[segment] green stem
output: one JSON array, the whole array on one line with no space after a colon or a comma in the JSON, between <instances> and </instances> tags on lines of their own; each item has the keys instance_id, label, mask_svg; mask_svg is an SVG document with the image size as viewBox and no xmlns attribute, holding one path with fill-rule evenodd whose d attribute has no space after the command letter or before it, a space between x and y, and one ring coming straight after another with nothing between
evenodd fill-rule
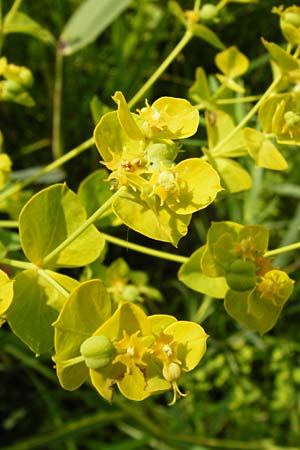
<instances>
[{"instance_id":1,"label":"green stem","mask_svg":"<svg viewBox=\"0 0 300 450\"><path fill-rule=\"evenodd\" d=\"M273 91L280 81L282 77L278 77L273 81L269 87L261 97L259 100L251 109L236 127L217 144L214 148L210 149L210 152L213 153L213 156L219 156L223 153L217 151L220 149L234 137L247 123L257 112L261 105L270 94Z\"/></svg>"},{"instance_id":2,"label":"green stem","mask_svg":"<svg viewBox=\"0 0 300 450\"><path fill-rule=\"evenodd\" d=\"M123 240L119 238L105 234L106 233L101 233L106 241L131 250L152 256L163 259L179 263L181 264L186 262L190 258L179 255L177 255L157 250L146 247Z\"/></svg>"},{"instance_id":3,"label":"green stem","mask_svg":"<svg viewBox=\"0 0 300 450\"><path fill-rule=\"evenodd\" d=\"M30 269L37 269L36 265L35 265L32 263L24 261L15 260L7 258L1 258L0 263L1 261L1 264L9 266L16 268L25 269L23 270Z\"/></svg>"},{"instance_id":4,"label":"green stem","mask_svg":"<svg viewBox=\"0 0 300 450\"><path fill-rule=\"evenodd\" d=\"M18 182L0 194L0 202L13 195L37 180L42 176L59 167L68 161L77 156L84 151L92 146L94 143L93 136L61 157L51 163L37 172L32 176L23 181Z\"/></svg>"},{"instance_id":5,"label":"green stem","mask_svg":"<svg viewBox=\"0 0 300 450\"><path fill-rule=\"evenodd\" d=\"M10 220L0 220L0 227L3 228L18 228L18 221Z\"/></svg>"},{"instance_id":6,"label":"green stem","mask_svg":"<svg viewBox=\"0 0 300 450\"><path fill-rule=\"evenodd\" d=\"M85 358L81 355L64 361L60 361L59 364L59 365L61 368L65 368L78 364L82 362L84 362Z\"/></svg>"},{"instance_id":7,"label":"green stem","mask_svg":"<svg viewBox=\"0 0 300 450\"><path fill-rule=\"evenodd\" d=\"M55 73L54 87L53 98L53 119L52 142L52 152L54 160L58 159L62 155L61 142L61 109L62 97L63 75L63 55L60 50L58 44L56 48Z\"/></svg>"},{"instance_id":8,"label":"green stem","mask_svg":"<svg viewBox=\"0 0 300 450\"><path fill-rule=\"evenodd\" d=\"M111 207L112 203L115 199L120 193L122 191L126 189L124 186L117 191L99 208L87 219L67 238L43 259L42 266L46 265L52 260L63 250L75 240L81 234L91 225L98 219Z\"/></svg>"},{"instance_id":9,"label":"green stem","mask_svg":"<svg viewBox=\"0 0 300 450\"><path fill-rule=\"evenodd\" d=\"M264 256L267 257L272 257L283 253L300 249L300 242L299 242L285 246L272 250L266 252Z\"/></svg>"},{"instance_id":10,"label":"green stem","mask_svg":"<svg viewBox=\"0 0 300 450\"><path fill-rule=\"evenodd\" d=\"M228 0L221 0L216 6L218 11L219 11L227 5Z\"/></svg>"},{"instance_id":11,"label":"green stem","mask_svg":"<svg viewBox=\"0 0 300 450\"><path fill-rule=\"evenodd\" d=\"M196 13L198 13L200 9L201 4L201 0L195 0L194 3L193 11Z\"/></svg>"},{"instance_id":12,"label":"green stem","mask_svg":"<svg viewBox=\"0 0 300 450\"><path fill-rule=\"evenodd\" d=\"M251 96L240 97L224 99L219 99L215 102L218 104L223 105L230 104L247 103L259 100L261 97L261 95L253 95Z\"/></svg>"},{"instance_id":13,"label":"green stem","mask_svg":"<svg viewBox=\"0 0 300 450\"><path fill-rule=\"evenodd\" d=\"M6 15L4 21L4 25L7 26L13 19L23 0L15 0L10 10L9 11Z\"/></svg>"},{"instance_id":14,"label":"green stem","mask_svg":"<svg viewBox=\"0 0 300 450\"><path fill-rule=\"evenodd\" d=\"M53 278L44 270L42 269L38 269L37 271L39 275L43 278L51 285L60 293L66 298L70 297L69 296L69 292L65 289Z\"/></svg>"},{"instance_id":15,"label":"green stem","mask_svg":"<svg viewBox=\"0 0 300 450\"><path fill-rule=\"evenodd\" d=\"M182 50L192 38L193 36L192 32L188 29L178 43L163 62L155 71L149 79L145 83L128 103L130 108L134 106L144 95L148 90L157 80Z\"/></svg>"}]
</instances>

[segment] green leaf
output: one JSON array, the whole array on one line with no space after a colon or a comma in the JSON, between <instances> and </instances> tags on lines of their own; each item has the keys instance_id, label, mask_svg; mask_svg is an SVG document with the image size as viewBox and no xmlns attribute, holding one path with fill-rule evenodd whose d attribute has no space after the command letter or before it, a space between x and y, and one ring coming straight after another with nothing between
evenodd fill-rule
<instances>
[{"instance_id":1,"label":"green leaf","mask_svg":"<svg viewBox=\"0 0 300 450\"><path fill-rule=\"evenodd\" d=\"M245 128L243 131L245 144L251 157L254 159L257 166L274 170L285 170L287 167L287 163L285 159L275 146L265 135L265 134L257 130L250 128Z\"/></svg>"},{"instance_id":2,"label":"green leaf","mask_svg":"<svg viewBox=\"0 0 300 450\"><path fill-rule=\"evenodd\" d=\"M48 270L45 270L45 273L48 275L63 288L67 291L71 292L79 285L79 281L66 275L56 272ZM60 312L65 302L65 296L61 295L57 289L52 291L47 304L59 312Z\"/></svg>"},{"instance_id":3,"label":"green leaf","mask_svg":"<svg viewBox=\"0 0 300 450\"><path fill-rule=\"evenodd\" d=\"M14 281L10 279L6 273L4 271L0 270L0 328L3 323L6 319L3 319L3 315L5 315L12 302L14 293L13 291L13 287Z\"/></svg>"},{"instance_id":4,"label":"green leaf","mask_svg":"<svg viewBox=\"0 0 300 450\"><path fill-rule=\"evenodd\" d=\"M95 40L128 6L130 4L130 0L85 0L75 11L65 26L60 37L62 52L65 55L70 55Z\"/></svg>"},{"instance_id":5,"label":"green leaf","mask_svg":"<svg viewBox=\"0 0 300 450\"><path fill-rule=\"evenodd\" d=\"M198 292L217 298L224 298L225 295L228 288L226 281L224 277L210 277L204 274L201 269L200 262L204 251L207 246L203 246L192 254L187 262L182 265L178 273L178 277L180 281L190 288Z\"/></svg>"},{"instance_id":6,"label":"green leaf","mask_svg":"<svg viewBox=\"0 0 300 450\"><path fill-rule=\"evenodd\" d=\"M104 114L110 111L110 109L107 105L103 103L97 95L94 95L91 100L90 103L90 108L93 119L94 124L95 126Z\"/></svg>"},{"instance_id":7,"label":"green leaf","mask_svg":"<svg viewBox=\"0 0 300 450\"><path fill-rule=\"evenodd\" d=\"M92 215L104 202L110 198L112 194L109 183L107 181L109 174L105 169L100 169L93 172L80 183L78 191L78 196L82 204L85 208L87 212L88 216ZM109 226L115 220L115 216L109 213L108 214L110 215L101 217L96 223L99 228Z\"/></svg>"},{"instance_id":8,"label":"green leaf","mask_svg":"<svg viewBox=\"0 0 300 450\"><path fill-rule=\"evenodd\" d=\"M206 26L201 24L194 24L191 30L194 36L196 36L203 40L207 42L214 47L222 51L225 47L221 40L219 38L216 33Z\"/></svg>"},{"instance_id":9,"label":"green leaf","mask_svg":"<svg viewBox=\"0 0 300 450\"><path fill-rule=\"evenodd\" d=\"M88 369L84 362L79 362L78 364L66 366L66 361L79 356L81 344L97 330L111 315L111 305L109 296L101 280L96 279L84 282L74 289L65 303L54 325L55 333L55 358L57 373L60 383L65 389L72 390L76 389L85 381L88 376Z\"/></svg>"},{"instance_id":10,"label":"green leaf","mask_svg":"<svg viewBox=\"0 0 300 450\"><path fill-rule=\"evenodd\" d=\"M40 267L42 267L44 258L54 250L82 225L86 219L86 212L80 202L76 194L72 191L64 184L55 184L39 192L28 201L22 210L19 219L19 224L21 244L24 252L28 259ZM66 267L72 267L83 266L97 259L101 253L104 247L104 240L101 235L95 227L91 225L65 248L55 256L47 265Z\"/></svg>"},{"instance_id":11,"label":"green leaf","mask_svg":"<svg viewBox=\"0 0 300 450\"><path fill-rule=\"evenodd\" d=\"M16 276L14 286L14 296L13 301L7 313L7 320L13 332L34 352L39 355L51 351L53 346L53 329L51 325L56 318L58 313L49 304L54 296L57 296L57 290L38 274L37 270L26 270Z\"/></svg>"},{"instance_id":12,"label":"green leaf","mask_svg":"<svg viewBox=\"0 0 300 450\"><path fill-rule=\"evenodd\" d=\"M268 51L270 53L271 57L280 68L283 72L293 71L294 70L299 69L299 64L298 60L288 53L282 48L276 44L271 42L269 42L263 38L262 37L262 42Z\"/></svg>"},{"instance_id":13,"label":"green leaf","mask_svg":"<svg viewBox=\"0 0 300 450\"><path fill-rule=\"evenodd\" d=\"M10 177L11 172L12 162L10 158L7 154L3 153L1 153L0 156L0 189L4 189L3 188L7 183Z\"/></svg>"},{"instance_id":14,"label":"green leaf","mask_svg":"<svg viewBox=\"0 0 300 450\"><path fill-rule=\"evenodd\" d=\"M211 113L206 112L205 116L209 148L214 157L223 157L232 158L245 155L247 151L244 144L242 130L236 132L230 140L226 141L224 145L218 145L221 142L235 129L235 125L230 115L221 110L215 110ZM214 151L216 145L218 146L218 150Z\"/></svg>"},{"instance_id":15,"label":"green leaf","mask_svg":"<svg viewBox=\"0 0 300 450\"><path fill-rule=\"evenodd\" d=\"M247 71L249 65L249 61L247 57L241 52L240 52L236 46L232 46L222 51L216 55L215 60L217 66L226 76L230 78L234 78L239 76L243 74Z\"/></svg>"},{"instance_id":16,"label":"green leaf","mask_svg":"<svg viewBox=\"0 0 300 450\"><path fill-rule=\"evenodd\" d=\"M194 101L198 103L202 102L204 105L210 109L215 109L214 101L210 92L208 81L205 71L202 67L197 67L195 77L195 81L189 89L189 95Z\"/></svg>"},{"instance_id":17,"label":"green leaf","mask_svg":"<svg viewBox=\"0 0 300 450\"><path fill-rule=\"evenodd\" d=\"M124 192L116 198L113 204L113 210L123 223L134 230L150 238L165 242L171 242L175 247L182 236L186 235L191 217L191 215L178 215L170 211L169 208L159 206L157 201L157 209L152 209L145 203L141 200L138 193Z\"/></svg>"},{"instance_id":18,"label":"green leaf","mask_svg":"<svg viewBox=\"0 0 300 450\"><path fill-rule=\"evenodd\" d=\"M244 190L250 189L252 185L252 180L250 175L240 164L233 160L228 158L216 158L215 161L217 169L220 174L221 178L226 184L226 188L228 188L229 192L234 193L240 192Z\"/></svg>"},{"instance_id":19,"label":"green leaf","mask_svg":"<svg viewBox=\"0 0 300 450\"><path fill-rule=\"evenodd\" d=\"M35 21L28 16L22 12L16 12L13 16L11 20L8 21L4 19L2 31L4 34L15 33L22 33L30 35L36 38L49 45L55 45L55 38L48 30L44 28Z\"/></svg>"}]
</instances>

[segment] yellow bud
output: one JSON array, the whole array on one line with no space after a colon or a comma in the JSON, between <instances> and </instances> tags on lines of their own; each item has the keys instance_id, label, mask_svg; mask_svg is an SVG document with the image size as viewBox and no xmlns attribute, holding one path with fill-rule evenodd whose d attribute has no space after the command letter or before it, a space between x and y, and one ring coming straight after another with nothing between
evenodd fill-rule
<instances>
[{"instance_id":1,"label":"yellow bud","mask_svg":"<svg viewBox=\"0 0 300 450\"><path fill-rule=\"evenodd\" d=\"M181 370L179 365L176 363L172 362L169 364L164 366L163 371L163 375L166 380L170 382L174 382L174 381L178 380L181 374Z\"/></svg>"}]
</instances>

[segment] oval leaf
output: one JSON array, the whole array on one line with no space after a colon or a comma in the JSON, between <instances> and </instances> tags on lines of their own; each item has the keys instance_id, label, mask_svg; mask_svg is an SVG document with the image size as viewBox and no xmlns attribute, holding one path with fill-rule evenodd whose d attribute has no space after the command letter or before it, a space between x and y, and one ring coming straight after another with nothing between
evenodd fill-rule
<instances>
[{"instance_id":1,"label":"oval leaf","mask_svg":"<svg viewBox=\"0 0 300 450\"><path fill-rule=\"evenodd\" d=\"M75 365L66 366L63 362L80 356L80 346L84 340L91 336L102 323L110 317L111 311L111 307L110 298L102 282L98 278L81 283L78 287L74 289L65 303L58 318L54 324L55 332L55 357L57 374L61 384L65 389L72 390L77 389L86 379L88 375L88 369L83 361Z\"/></svg>"},{"instance_id":2,"label":"oval leaf","mask_svg":"<svg viewBox=\"0 0 300 450\"><path fill-rule=\"evenodd\" d=\"M21 244L24 252L28 259L40 267L42 267L44 258L54 250L72 234L76 230L83 224L86 218L86 213L79 201L77 195L64 184L57 184L44 189L32 197L26 204L22 210L19 219L19 224ZM73 267L86 265L95 260L101 253L104 247L104 240L101 235L95 227L91 225L64 249L51 259L47 265L66 267Z\"/></svg>"},{"instance_id":3,"label":"oval leaf","mask_svg":"<svg viewBox=\"0 0 300 450\"><path fill-rule=\"evenodd\" d=\"M34 270L26 270L17 275L14 284L14 296L13 301L7 313L7 320L13 332L37 355L51 351L53 346L53 329L51 325L56 318L58 313L49 304L53 298L57 296L57 290L52 286Z\"/></svg>"},{"instance_id":4,"label":"oval leaf","mask_svg":"<svg viewBox=\"0 0 300 450\"><path fill-rule=\"evenodd\" d=\"M226 281L224 277L210 277L206 275L202 272L200 264L203 253L205 249L205 245L194 252L190 257L187 262L182 265L178 273L178 277L180 281L190 288L194 290L215 298L224 298L225 295L228 288Z\"/></svg>"}]
</instances>

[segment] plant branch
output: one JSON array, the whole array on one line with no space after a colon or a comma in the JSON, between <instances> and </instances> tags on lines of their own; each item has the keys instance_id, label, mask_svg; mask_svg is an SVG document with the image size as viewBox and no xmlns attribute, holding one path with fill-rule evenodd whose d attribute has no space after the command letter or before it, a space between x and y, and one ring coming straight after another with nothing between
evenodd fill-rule
<instances>
[{"instance_id":1,"label":"plant branch","mask_svg":"<svg viewBox=\"0 0 300 450\"><path fill-rule=\"evenodd\" d=\"M119 238L103 233L101 233L106 241L131 250L152 256L163 259L175 262L182 264L186 262L189 258L184 256L178 255L173 254L161 251L135 244Z\"/></svg>"},{"instance_id":2,"label":"plant branch","mask_svg":"<svg viewBox=\"0 0 300 450\"><path fill-rule=\"evenodd\" d=\"M40 178L40 177L61 166L87 149L91 147L94 143L93 136L70 151L51 163L41 169L32 176L23 181L18 182L1 193L0 194L0 202L23 189Z\"/></svg>"},{"instance_id":3,"label":"plant branch","mask_svg":"<svg viewBox=\"0 0 300 450\"><path fill-rule=\"evenodd\" d=\"M210 149L214 156L219 156L218 151L220 149L227 143L236 135L238 131L240 131L257 112L261 105L265 100L272 92L281 80L281 76L273 81L269 87L261 97L259 100L244 117L234 129L220 141L218 143L214 148Z\"/></svg>"},{"instance_id":4,"label":"plant branch","mask_svg":"<svg viewBox=\"0 0 300 450\"><path fill-rule=\"evenodd\" d=\"M187 30L180 41L178 43L163 62L155 71L151 76L138 91L134 96L128 103L128 105L131 109L144 95L148 90L157 80L182 50L192 38L194 36L190 30Z\"/></svg>"},{"instance_id":5,"label":"plant branch","mask_svg":"<svg viewBox=\"0 0 300 450\"><path fill-rule=\"evenodd\" d=\"M39 275L43 278L51 285L60 293L66 298L70 297L69 296L69 292L64 288L53 278L44 270L42 269L38 269L37 271Z\"/></svg>"},{"instance_id":6,"label":"plant branch","mask_svg":"<svg viewBox=\"0 0 300 450\"><path fill-rule=\"evenodd\" d=\"M53 96L53 112L52 145L52 152L54 160L58 159L62 155L61 140L61 117L62 97L63 75L63 55L59 47L59 42L56 48L55 71L54 89Z\"/></svg>"},{"instance_id":7,"label":"plant branch","mask_svg":"<svg viewBox=\"0 0 300 450\"><path fill-rule=\"evenodd\" d=\"M5 26L7 26L13 19L21 4L23 0L15 0L11 8L4 18Z\"/></svg>"},{"instance_id":8,"label":"plant branch","mask_svg":"<svg viewBox=\"0 0 300 450\"><path fill-rule=\"evenodd\" d=\"M267 257L272 257L283 253L300 249L300 242L296 242L298 243L291 244L286 246L280 247L276 249L272 250L266 252L264 256Z\"/></svg>"},{"instance_id":9,"label":"plant branch","mask_svg":"<svg viewBox=\"0 0 300 450\"><path fill-rule=\"evenodd\" d=\"M0 220L0 227L3 228L18 228L18 221L12 220Z\"/></svg>"},{"instance_id":10,"label":"plant branch","mask_svg":"<svg viewBox=\"0 0 300 450\"><path fill-rule=\"evenodd\" d=\"M15 260L7 258L1 258L0 260L1 264L16 268L25 269L23 270L30 269L34 269L38 268L32 263L25 261Z\"/></svg>"}]
</instances>

